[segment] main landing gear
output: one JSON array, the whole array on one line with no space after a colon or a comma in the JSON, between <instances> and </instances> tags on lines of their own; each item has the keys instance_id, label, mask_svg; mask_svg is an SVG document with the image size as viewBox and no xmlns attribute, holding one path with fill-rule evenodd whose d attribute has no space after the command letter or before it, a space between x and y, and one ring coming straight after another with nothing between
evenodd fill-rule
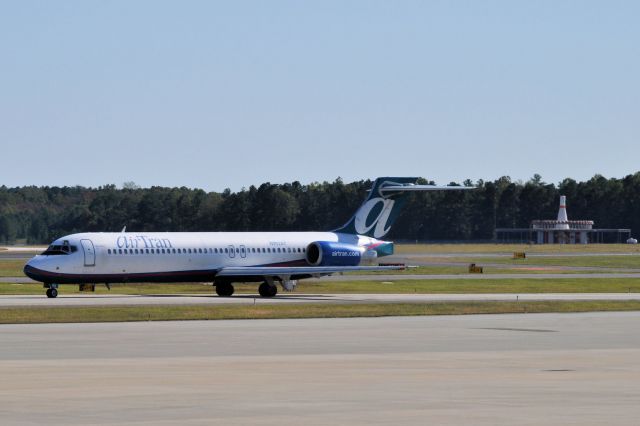
<instances>
[{"instance_id":1,"label":"main landing gear","mask_svg":"<svg viewBox=\"0 0 640 426\"><path fill-rule=\"evenodd\" d=\"M276 296L278 290L275 282L271 279L267 279L259 286L258 290L261 297L266 297L268 298ZM224 297L228 297L232 296L234 292L234 288L231 282L220 281L222 282L214 282L215 290L218 296Z\"/></svg>"},{"instance_id":2,"label":"main landing gear","mask_svg":"<svg viewBox=\"0 0 640 426\"><path fill-rule=\"evenodd\" d=\"M234 292L234 288L232 284L230 283L217 283L215 286L217 295L219 296L226 297L232 296Z\"/></svg>"},{"instance_id":3,"label":"main landing gear","mask_svg":"<svg viewBox=\"0 0 640 426\"><path fill-rule=\"evenodd\" d=\"M259 287L259 292L260 296L265 297L274 297L277 293L277 287L274 283L269 283L265 281Z\"/></svg>"},{"instance_id":4,"label":"main landing gear","mask_svg":"<svg viewBox=\"0 0 640 426\"><path fill-rule=\"evenodd\" d=\"M57 289L58 285L56 284L45 283L44 286L47 290L46 291L46 296L49 298L56 298L58 295L58 291Z\"/></svg>"}]
</instances>

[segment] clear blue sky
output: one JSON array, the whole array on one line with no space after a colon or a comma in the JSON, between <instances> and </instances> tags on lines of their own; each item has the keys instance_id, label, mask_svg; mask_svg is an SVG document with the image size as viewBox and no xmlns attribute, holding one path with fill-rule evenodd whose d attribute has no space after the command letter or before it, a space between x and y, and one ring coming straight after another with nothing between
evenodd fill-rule
<instances>
[{"instance_id":1,"label":"clear blue sky","mask_svg":"<svg viewBox=\"0 0 640 426\"><path fill-rule=\"evenodd\" d=\"M616 178L640 170L640 1L227 1L0 1L0 185L97 185L133 181L140 185L187 186L219 191L268 182L354 180L386 175L418 175L443 183L466 179L494 179L506 174L525 181L538 172L549 183L569 176L582 181L597 173Z\"/></svg>"}]
</instances>

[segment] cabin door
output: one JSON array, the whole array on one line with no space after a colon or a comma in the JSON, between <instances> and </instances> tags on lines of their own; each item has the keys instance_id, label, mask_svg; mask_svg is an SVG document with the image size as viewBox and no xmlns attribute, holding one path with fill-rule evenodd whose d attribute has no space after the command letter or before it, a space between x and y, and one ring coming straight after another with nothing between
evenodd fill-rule
<instances>
[{"instance_id":1,"label":"cabin door","mask_svg":"<svg viewBox=\"0 0 640 426\"><path fill-rule=\"evenodd\" d=\"M95 266L95 251L94 246L91 240L86 239L82 239L81 242L84 254L84 266Z\"/></svg>"}]
</instances>

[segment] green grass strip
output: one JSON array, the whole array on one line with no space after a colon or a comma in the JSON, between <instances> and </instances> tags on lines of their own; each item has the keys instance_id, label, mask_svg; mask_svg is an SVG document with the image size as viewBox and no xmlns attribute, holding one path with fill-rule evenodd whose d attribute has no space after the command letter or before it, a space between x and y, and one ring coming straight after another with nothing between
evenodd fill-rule
<instances>
[{"instance_id":1,"label":"green grass strip","mask_svg":"<svg viewBox=\"0 0 640 426\"><path fill-rule=\"evenodd\" d=\"M242 305L224 306L138 306L116 307L40 307L0 308L0 324L112 322L187 320L271 319L300 318L337 318L360 317L446 315L562 312L625 311L640 310L640 301L534 301L530 302L464 302L353 304L293 304L246 306Z\"/></svg>"},{"instance_id":2,"label":"green grass strip","mask_svg":"<svg viewBox=\"0 0 640 426\"><path fill-rule=\"evenodd\" d=\"M459 263L463 266L472 263L482 266L484 264L499 264L503 265L535 268L552 267L592 267L616 269L614 268L640 269L640 255L636 253L627 255L604 255L582 256L530 257L526 259L512 259L509 255L492 257L480 256L432 257L426 256L416 260L438 263L443 263L450 262Z\"/></svg>"},{"instance_id":3,"label":"green grass strip","mask_svg":"<svg viewBox=\"0 0 640 426\"><path fill-rule=\"evenodd\" d=\"M0 259L0 276L7 277L25 277L23 271L26 261L24 260L4 259Z\"/></svg>"}]
</instances>

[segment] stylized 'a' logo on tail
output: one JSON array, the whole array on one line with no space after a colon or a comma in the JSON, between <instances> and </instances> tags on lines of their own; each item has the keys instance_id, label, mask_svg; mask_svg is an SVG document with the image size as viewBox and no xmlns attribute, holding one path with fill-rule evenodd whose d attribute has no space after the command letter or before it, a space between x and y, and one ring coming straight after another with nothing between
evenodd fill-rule
<instances>
[{"instance_id":1,"label":"stylized 'a' logo on tail","mask_svg":"<svg viewBox=\"0 0 640 426\"><path fill-rule=\"evenodd\" d=\"M449 190L456 190L473 189L469 187L449 186L442 187L429 185L416 185L418 178L412 177L384 177L376 179L372 188L365 202L345 225L332 232L362 235L377 238L381 238L388 233L401 211L406 201L407 192L416 191Z\"/></svg>"}]
</instances>

